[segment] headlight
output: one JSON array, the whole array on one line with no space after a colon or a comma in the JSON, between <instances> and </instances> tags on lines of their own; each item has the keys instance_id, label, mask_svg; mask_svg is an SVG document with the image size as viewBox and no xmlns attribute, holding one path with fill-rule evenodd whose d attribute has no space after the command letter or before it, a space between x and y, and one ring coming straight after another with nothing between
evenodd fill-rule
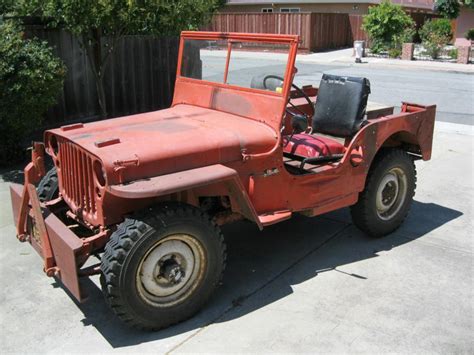
<instances>
[{"instance_id":1,"label":"headlight","mask_svg":"<svg viewBox=\"0 0 474 355\"><path fill-rule=\"evenodd\" d=\"M102 164L99 160L95 160L93 164L93 169L96 180L98 184L102 187L104 187L106 184L106 174Z\"/></svg>"}]
</instances>

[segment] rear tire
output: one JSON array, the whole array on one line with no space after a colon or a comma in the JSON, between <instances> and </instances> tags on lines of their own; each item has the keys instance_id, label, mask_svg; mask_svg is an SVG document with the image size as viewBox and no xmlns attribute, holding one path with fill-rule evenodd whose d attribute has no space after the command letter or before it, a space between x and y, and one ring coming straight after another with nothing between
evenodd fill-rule
<instances>
[{"instance_id":1,"label":"rear tire","mask_svg":"<svg viewBox=\"0 0 474 355\"><path fill-rule=\"evenodd\" d=\"M59 191L58 178L57 171L55 167L53 167L47 172L38 185L37 190L38 197L41 202L45 202L53 200L59 196Z\"/></svg>"},{"instance_id":2,"label":"rear tire","mask_svg":"<svg viewBox=\"0 0 474 355\"><path fill-rule=\"evenodd\" d=\"M416 183L416 171L414 162L410 155L404 151L399 149L391 149L382 151L376 156L367 177L365 189L359 195L359 199L357 203L351 207L351 213L354 224L371 237L382 237L394 231L402 224L408 213L415 193Z\"/></svg>"},{"instance_id":3,"label":"rear tire","mask_svg":"<svg viewBox=\"0 0 474 355\"><path fill-rule=\"evenodd\" d=\"M225 265L226 255L222 233L217 225L202 211L192 206L177 204L165 204L148 210L133 218L126 218L112 235L105 248L101 263L103 292L107 302L118 317L131 326L143 329L154 330L160 329L189 318L202 308L220 282Z\"/></svg>"}]
</instances>

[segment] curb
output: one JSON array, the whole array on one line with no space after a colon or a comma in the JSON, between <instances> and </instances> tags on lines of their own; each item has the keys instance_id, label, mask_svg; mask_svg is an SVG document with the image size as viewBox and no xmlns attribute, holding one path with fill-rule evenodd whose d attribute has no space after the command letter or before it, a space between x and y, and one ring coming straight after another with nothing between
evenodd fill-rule
<instances>
[{"instance_id":1,"label":"curb","mask_svg":"<svg viewBox=\"0 0 474 355\"><path fill-rule=\"evenodd\" d=\"M474 65L470 64L465 64L447 63L443 65L434 65L429 63L434 63L428 61L424 62L420 61L415 61L403 63L404 62L387 62L379 61L375 62L367 61L357 64L352 62L339 60L335 60L333 63L347 64L352 65L366 65L370 67L389 67L398 69L431 71L444 72L474 75ZM458 67L460 66L467 66L465 67Z\"/></svg>"}]
</instances>

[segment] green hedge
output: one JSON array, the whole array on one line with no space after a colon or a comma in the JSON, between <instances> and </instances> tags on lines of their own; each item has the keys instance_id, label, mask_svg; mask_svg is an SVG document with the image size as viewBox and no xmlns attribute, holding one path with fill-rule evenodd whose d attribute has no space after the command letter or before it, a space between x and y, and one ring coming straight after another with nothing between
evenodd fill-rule
<instances>
[{"instance_id":1,"label":"green hedge","mask_svg":"<svg viewBox=\"0 0 474 355\"><path fill-rule=\"evenodd\" d=\"M0 23L0 147L0 165L10 164L20 159L25 155L22 151L22 145L32 131L40 127L44 113L53 105L62 89L66 68L59 58L55 57L46 42L42 42L36 39L24 39L22 30L10 20Z\"/></svg>"}]
</instances>

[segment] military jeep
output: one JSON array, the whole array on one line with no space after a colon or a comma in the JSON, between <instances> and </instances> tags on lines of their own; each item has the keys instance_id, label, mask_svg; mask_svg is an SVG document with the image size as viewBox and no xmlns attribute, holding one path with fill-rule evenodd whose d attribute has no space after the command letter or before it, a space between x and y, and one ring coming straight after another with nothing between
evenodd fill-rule
<instances>
[{"instance_id":1,"label":"military jeep","mask_svg":"<svg viewBox=\"0 0 474 355\"><path fill-rule=\"evenodd\" d=\"M25 167L25 185L12 184L11 193L18 240L29 242L43 258L45 274L57 278L79 302L86 299L80 279L99 274L105 299L118 317L132 326L147 329L159 329L190 317L203 307L220 282L226 262L226 249L220 225L240 220L250 221L260 229L290 219L295 213L314 217L349 205L355 226L374 238L386 235L398 228L408 213L415 191L416 177L414 161L431 157L435 107L403 102L399 113L387 106L369 107L370 83L366 78L324 75L319 84L299 86L295 84L298 36L236 33L182 32L173 102L168 109L84 124L77 123L46 131L43 143L34 143L31 162ZM244 63L245 51L266 50L270 48L286 59L276 66L261 59L256 66ZM52 158L55 167L45 172L45 152Z\"/></svg>"}]
</instances>

